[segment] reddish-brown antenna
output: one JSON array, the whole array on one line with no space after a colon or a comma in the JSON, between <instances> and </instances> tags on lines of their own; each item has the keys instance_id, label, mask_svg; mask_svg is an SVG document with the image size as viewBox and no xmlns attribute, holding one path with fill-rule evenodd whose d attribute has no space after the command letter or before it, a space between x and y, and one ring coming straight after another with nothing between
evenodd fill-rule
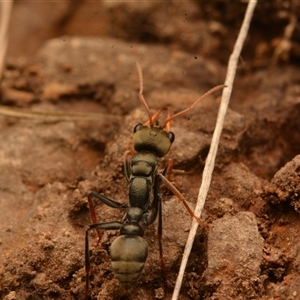
<instances>
[{"instance_id":1,"label":"reddish-brown antenna","mask_svg":"<svg viewBox=\"0 0 300 300\"><path fill-rule=\"evenodd\" d=\"M226 85L218 85L210 90L204 94L199 98L189 107L181 111L166 119L166 120L163 126L162 126L163 128L166 127L169 122L174 119L185 114L194 108L194 106L198 104L198 102L207 96L213 93L218 90L222 89L226 87Z\"/></svg>"},{"instance_id":2,"label":"reddish-brown antenna","mask_svg":"<svg viewBox=\"0 0 300 300\"><path fill-rule=\"evenodd\" d=\"M147 103L143 95L143 76L141 67L139 63L137 62L136 61L137 72L138 70L139 81L140 89L139 94L139 98L142 103L146 109L146 110L148 114L149 120L149 124L153 123L152 122L152 119L150 111Z\"/></svg>"}]
</instances>

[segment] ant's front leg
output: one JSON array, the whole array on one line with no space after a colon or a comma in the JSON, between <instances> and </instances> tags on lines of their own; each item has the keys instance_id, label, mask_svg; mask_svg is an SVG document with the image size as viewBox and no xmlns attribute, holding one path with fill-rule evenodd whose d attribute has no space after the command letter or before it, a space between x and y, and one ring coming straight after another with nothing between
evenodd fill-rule
<instances>
[{"instance_id":1,"label":"ant's front leg","mask_svg":"<svg viewBox=\"0 0 300 300\"><path fill-rule=\"evenodd\" d=\"M91 218L93 224L97 223L97 219L96 215L95 208L93 201L93 199L95 199L99 200L105 204L110 207L119 209L128 208L128 204L124 203L120 203L105 196L98 193L94 191L90 191L89 193L88 191L88 201ZM98 237L98 244L99 244L102 238L102 235L99 229L100 228L96 228Z\"/></svg>"}]
</instances>

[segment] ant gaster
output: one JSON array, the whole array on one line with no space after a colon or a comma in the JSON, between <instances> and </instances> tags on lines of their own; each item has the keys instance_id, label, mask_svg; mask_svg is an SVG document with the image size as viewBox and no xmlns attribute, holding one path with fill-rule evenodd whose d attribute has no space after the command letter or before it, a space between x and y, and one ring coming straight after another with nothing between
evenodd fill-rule
<instances>
[{"instance_id":1,"label":"ant gaster","mask_svg":"<svg viewBox=\"0 0 300 300\"><path fill-rule=\"evenodd\" d=\"M100 229L109 230L119 230L120 234L113 242L110 247L110 255L113 271L116 277L125 289L129 289L136 281L142 272L148 253L148 247L147 243L143 237L144 231L140 224L150 225L155 221L158 215L158 238L161 268L164 276L165 270L163 259L161 238L162 234L162 201L159 191L162 181L171 190L186 207L190 215L196 219L199 223L203 223L200 218L194 215L182 195L169 181L166 177L171 171L173 164L171 160L168 160L162 173L158 172L158 158L164 157L168 152L175 138L174 133L170 129L170 121L188 112L204 97L216 91L225 87L223 84L212 89L202 96L188 108L172 116L171 117L169 112L163 126L158 125L157 119L163 109L160 109L152 116L143 95L143 79L140 65L136 63L138 71L140 86L139 97L147 112L149 119L145 124L138 124L134 127L133 144L134 151L128 151L125 156L124 170L129 186L129 203L120 203L96 192L92 191L88 192L88 200L91 217L93 223L86 228L85 239L85 252L86 286L85 294L87 300L89 292L90 258L89 245L89 231L93 229L97 230L98 236L100 242L101 236ZM127 211L122 221L116 221L101 223L97 223L96 213L94 208L93 199L96 199L113 208L122 209L126 208ZM153 195L151 202L151 194Z\"/></svg>"}]
</instances>

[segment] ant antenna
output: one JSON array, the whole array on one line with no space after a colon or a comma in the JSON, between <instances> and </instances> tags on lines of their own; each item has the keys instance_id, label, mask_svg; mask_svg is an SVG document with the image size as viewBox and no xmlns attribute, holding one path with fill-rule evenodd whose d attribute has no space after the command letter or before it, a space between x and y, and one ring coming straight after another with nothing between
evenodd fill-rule
<instances>
[{"instance_id":1,"label":"ant antenna","mask_svg":"<svg viewBox=\"0 0 300 300\"><path fill-rule=\"evenodd\" d=\"M143 76L141 66L138 62L135 62L136 64L137 69L139 78L140 91L139 92L139 98L142 103L146 109L147 112L149 117L149 124L153 123L152 122L152 119L150 111L147 103L143 95Z\"/></svg>"},{"instance_id":2,"label":"ant antenna","mask_svg":"<svg viewBox=\"0 0 300 300\"><path fill-rule=\"evenodd\" d=\"M215 92L216 91L224 88L228 86L224 85L219 85L215 87L214 87L204 94L199 98L189 107L181 111L166 119L166 120L163 126L162 126L163 128L166 127L169 122L174 119L185 114L194 108L194 106L198 104L198 102L207 96Z\"/></svg>"}]
</instances>

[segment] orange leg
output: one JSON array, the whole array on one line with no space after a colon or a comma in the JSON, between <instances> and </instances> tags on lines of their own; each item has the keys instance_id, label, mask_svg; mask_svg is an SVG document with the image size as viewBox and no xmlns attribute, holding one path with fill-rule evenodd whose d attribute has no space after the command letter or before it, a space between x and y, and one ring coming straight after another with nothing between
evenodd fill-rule
<instances>
[{"instance_id":1,"label":"orange leg","mask_svg":"<svg viewBox=\"0 0 300 300\"><path fill-rule=\"evenodd\" d=\"M97 219L94 205L92 200L93 192L89 192L88 195L88 201L90 214L92 222L93 223L98 223ZM98 237L98 238L97 247L101 241L102 237L102 235L99 229L96 229Z\"/></svg>"},{"instance_id":2,"label":"orange leg","mask_svg":"<svg viewBox=\"0 0 300 300\"><path fill-rule=\"evenodd\" d=\"M94 191L90 191L88 194L88 200L91 218L93 224L97 224L98 223L94 206L93 199L92 201L93 198L99 200L103 203L110 207L119 209L128 208L128 204L126 203L120 203L96 192ZM98 241L97 245L99 244L102 238L102 235L99 229L100 228L96 228L98 237Z\"/></svg>"},{"instance_id":3,"label":"orange leg","mask_svg":"<svg viewBox=\"0 0 300 300\"><path fill-rule=\"evenodd\" d=\"M191 217L192 217L201 225L206 227L210 226L207 223L200 218L195 215L187 203L184 197L176 187L163 175L164 174L159 173L158 174L164 183L183 204L187 210Z\"/></svg>"},{"instance_id":4,"label":"orange leg","mask_svg":"<svg viewBox=\"0 0 300 300\"><path fill-rule=\"evenodd\" d=\"M166 172L163 172L162 175L166 177L168 181L171 181L171 176L173 169L173 161L172 159L168 159L166 163L166 167L165 168Z\"/></svg>"}]
</instances>

